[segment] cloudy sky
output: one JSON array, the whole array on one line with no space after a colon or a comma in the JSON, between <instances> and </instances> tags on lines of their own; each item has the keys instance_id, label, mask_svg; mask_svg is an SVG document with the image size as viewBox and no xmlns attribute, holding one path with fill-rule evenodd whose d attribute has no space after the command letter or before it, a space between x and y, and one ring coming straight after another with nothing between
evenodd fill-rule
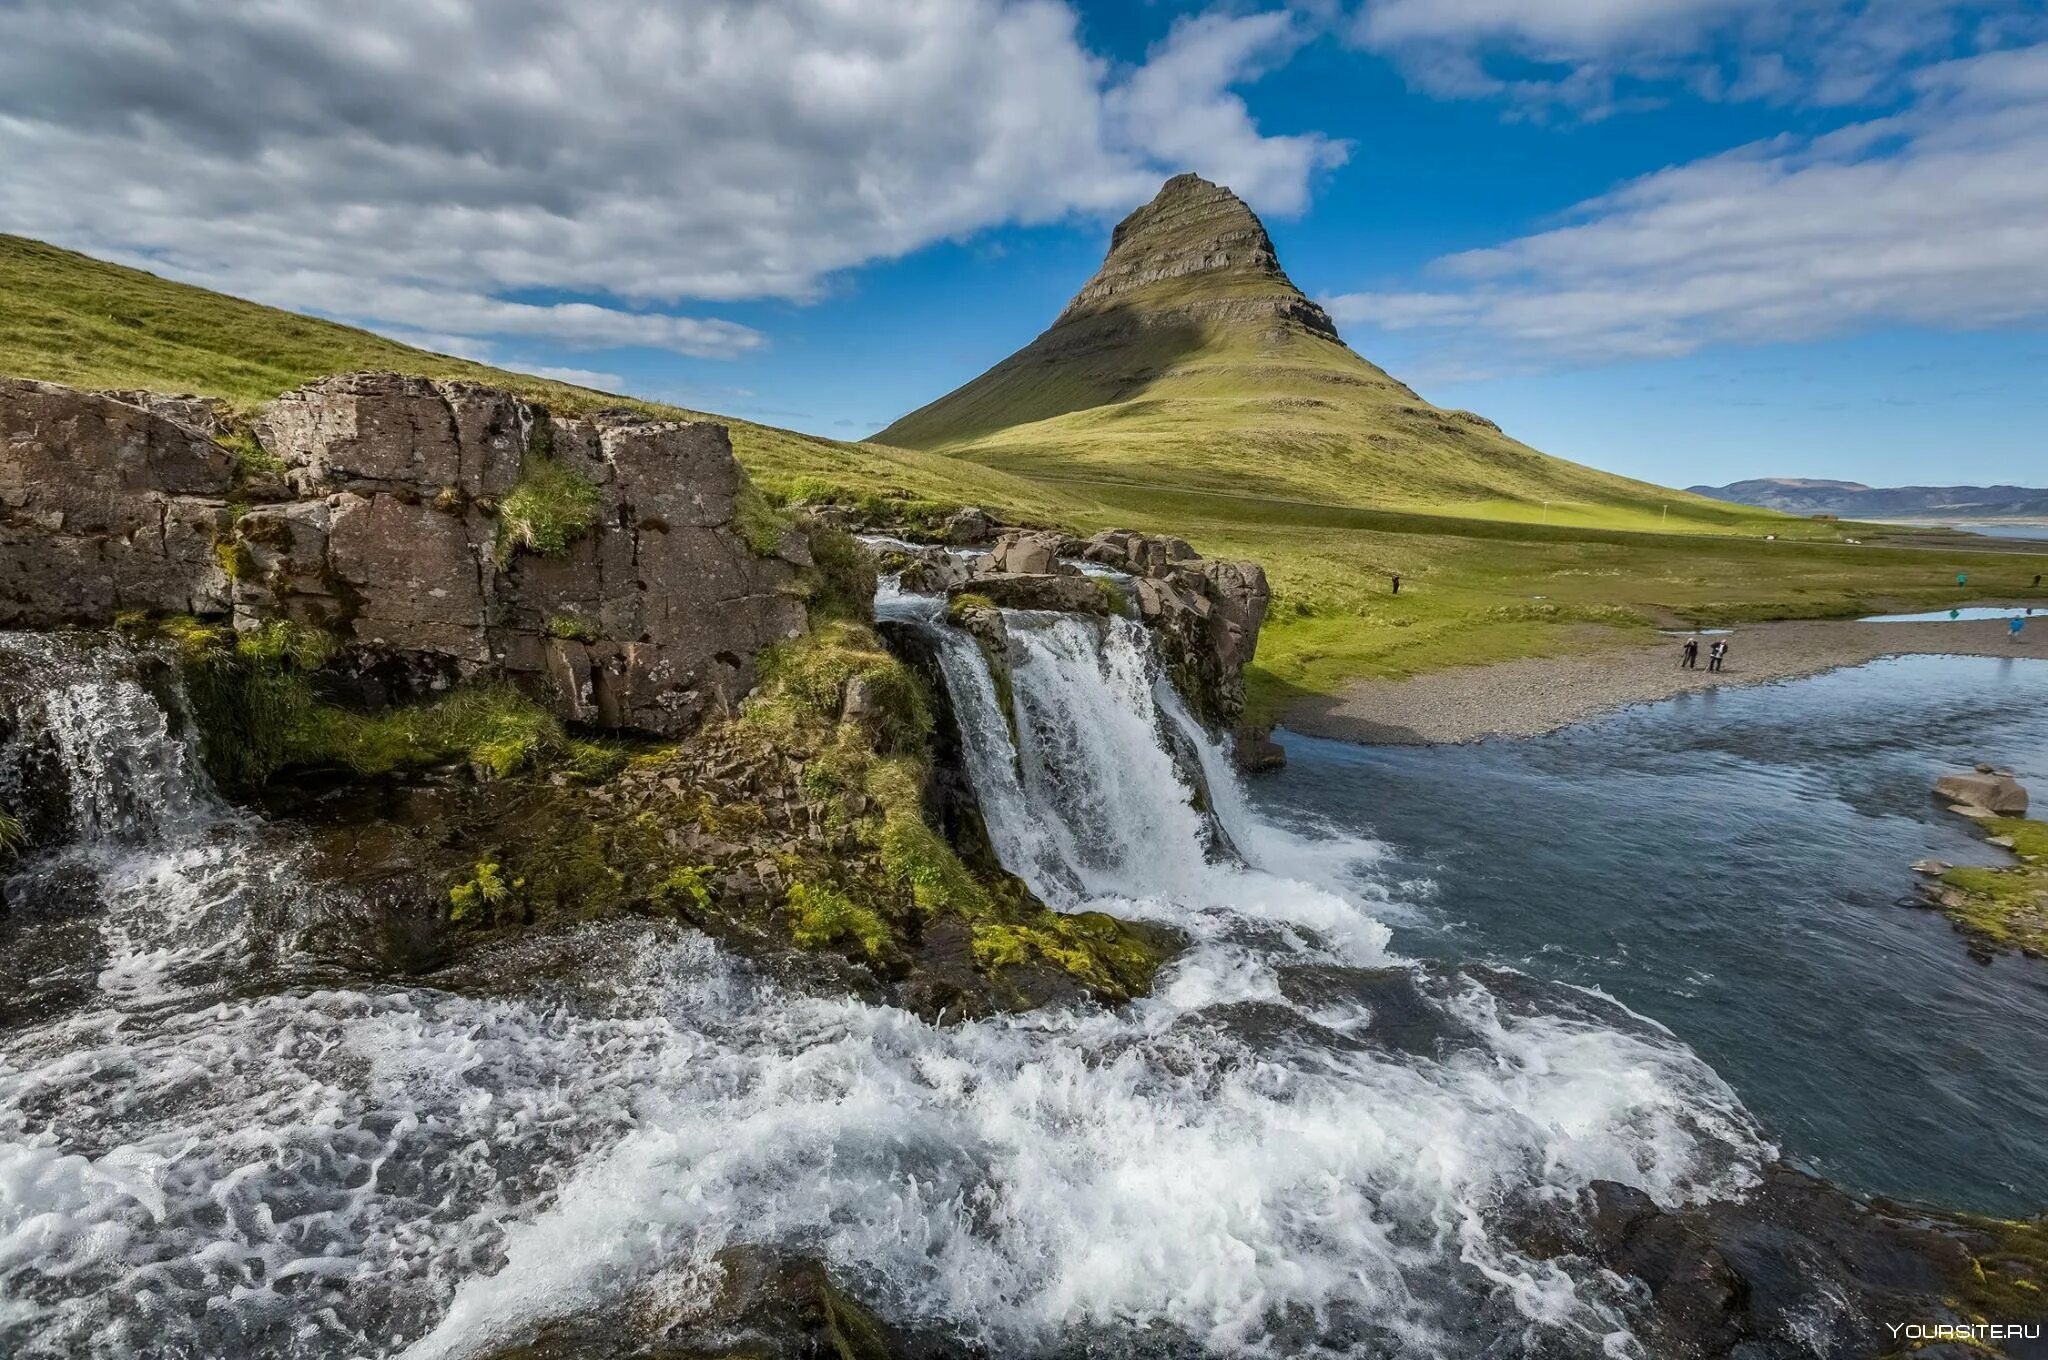
<instances>
[{"instance_id":1,"label":"cloudy sky","mask_svg":"<svg viewBox=\"0 0 2048 1360\"><path fill-rule=\"evenodd\" d=\"M1778 474L1902 481L2048 481L2048 14L2040 0L1313 0L1196 4L1093 0L0 0L0 227L261 300L349 320L443 351L843 437L861 435L971 376L1037 332L1097 263L1111 222L1181 168L1229 183L1266 215L1295 281L1328 304L1354 346L1443 402L1483 410L1541 448L1671 483Z\"/></svg>"}]
</instances>

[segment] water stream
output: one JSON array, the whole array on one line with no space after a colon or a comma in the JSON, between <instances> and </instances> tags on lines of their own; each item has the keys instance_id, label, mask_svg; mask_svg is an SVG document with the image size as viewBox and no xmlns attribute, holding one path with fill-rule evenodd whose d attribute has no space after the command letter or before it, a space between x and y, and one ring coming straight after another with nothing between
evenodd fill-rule
<instances>
[{"instance_id":1,"label":"water stream","mask_svg":"<svg viewBox=\"0 0 2048 1360\"><path fill-rule=\"evenodd\" d=\"M1565 1197L1595 1178L1627 1181L1667 1204L1739 1193L1772 1150L1724 1081L1669 1032L1590 990L1482 964L1422 964L1391 951L1389 924L1418 909L1371 837L1265 817L1162 683L1142 628L1011 612L1014 709L1006 715L976 646L900 597L891 608L937 641L977 793L1002 860L1052 903L1162 921L1190 940L1145 1001L937 1026L895 1009L785 991L688 931L622 922L526 943L478 965L552 980L488 993L383 984L299 967L275 925L327 909L295 885L290 837L254 828L215 797L176 722L119 648L83 644L14 709L10 769L62 790L70 831L9 878L0 954L39 950L66 921L83 964L12 972L22 993L0 1032L0 1351L21 1356L464 1356L516 1339L539 1320L626 1299L672 1306L715 1288L717 1251L740 1241L813 1254L885 1314L1005 1355L1627 1355L1630 1306L1610 1277L1523 1258L1490 1225L1510 1197ZM3 638L0 658L40 665L42 639ZM1192 806L1199 769L1211 812Z\"/></svg>"}]
</instances>

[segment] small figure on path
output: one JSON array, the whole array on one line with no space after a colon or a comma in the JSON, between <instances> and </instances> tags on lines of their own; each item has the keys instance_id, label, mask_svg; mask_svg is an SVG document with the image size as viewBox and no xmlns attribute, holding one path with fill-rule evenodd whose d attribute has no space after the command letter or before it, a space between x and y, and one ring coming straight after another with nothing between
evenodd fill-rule
<instances>
[{"instance_id":1,"label":"small figure on path","mask_svg":"<svg viewBox=\"0 0 2048 1360\"><path fill-rule=\"evenodd\" d=\"M1682 655L1681 663L1682 669L1696 669L1700 645L1698 637L1690 637L1683 643L1681 651Z\"/></svg>"},{"instance_id":2,"label":"small figure on path","mask_svg":"<svg viewBox=\"0 0 2048 1360\"><path fill-rule=\"evenodd\" d=\"M2040 588L2043 579L2042 574L2037 573L2033 579L2033 588L2037 589Z\"/></svg>"},{"instance_id":3,"label":"small figure on path","mask_svg":"<svg viewBox=\"0 0 2048 1360\"><path fill-rule=\"evenodd\" d=\"M2025 620L2025 616L2015 616L2009 620L2009 641L2016 644L2020 642Z\"/></svg>"},{"instance_id":4,"label":"small figure on path","mask_svg":"<svg viewBox=\"0 0 2048 1360\"><path fill-rule=\"evenodd\" d=\"M1401 576L1397 573L1392 575L1391 579L1392 585L1392 594L1397 595L1400 593L1401 583Z\"/></svg>"},{"instance_id":5,"label":"small figure on path","mask_svg":"<svg viewBox=\"0 0 2048 1360\"><path fill-rule=\"evenodd\" d=\"M1708 669L1713 672L1721 672L1729 644L1724 640L1716 640L1710 650Z\"/></svg>"}]
</instances>

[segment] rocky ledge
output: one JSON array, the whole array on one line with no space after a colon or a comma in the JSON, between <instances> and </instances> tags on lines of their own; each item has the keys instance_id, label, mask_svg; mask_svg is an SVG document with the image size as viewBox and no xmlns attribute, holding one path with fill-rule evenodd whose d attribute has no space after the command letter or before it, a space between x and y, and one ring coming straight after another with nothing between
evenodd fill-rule
<instances>
[{"instance_id":1,"label":"rocky ledge","mask_svg":"<svg viewBox=\"0 0 2048 1360\"><path fill-rule=\"evenodd\" d=\"M810 562L806 541L775 519L744 479L722 426L617 413L570 419L492 387L364 372L317 382L263 406L247 431L229 435L219 406L199 399L85 392L50 384L0 378L0 628L106 625L131 612L227 620L244 632L278 621L318 628L341 646L331 670L350 674L373 702L416 697L483 674L505 675L576 724L675 736L749 691L759 650L804 629L798 572Z\"/></svg>"},{"instance_id":2,"label":"rocky ledge","mask_svg":"<svg viewBox=\"0 0 2048 1360\"><path fill-rule=\"evenodd\" d=\"M1245 727L1244 669L1253 660L1271 594L1262 566L1255 562L1206 559L1184 540L1111 528L1084 539L1053 530L1021 528L999 529L989 523L986 558L965 558L934 547L898 556L905 590L946 595L954 602L956 622L978 605L1099 614L1129 611L1153 629L1161 657L1190 712L1215 732L1232 734L1241 763L1260 768L1277 762L1279 752L1262 731ZM987 521L978 510L979 520L948 520L947 542L961 544L960 524ZM1078 562L1110 568L1111 575L1084 575Z\"/></svg>"}]
</instances>

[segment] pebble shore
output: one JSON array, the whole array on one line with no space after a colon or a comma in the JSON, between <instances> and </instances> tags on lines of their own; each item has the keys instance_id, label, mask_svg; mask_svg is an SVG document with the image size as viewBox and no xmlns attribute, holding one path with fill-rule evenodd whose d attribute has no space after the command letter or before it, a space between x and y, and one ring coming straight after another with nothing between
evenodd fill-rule
<instances>
[{"instance_id":1,"label":"pebble shore","mask_svg":"<svg viewBox=\"0 0 2048 1360\"><path fill-rule=\"evenodd\" d=\"M1682 636L1659 635L1653 644L1603 649L1556 658L1532 658L1481 666L1455 668L1401 680L1367 680L1338 697L1299 700L1283 715L1281 726L1301 734L1369 744L1428 744L1469 742L1495 736L1535 736L1620 708L1702 690L1768 683L1811 675L1892 655L1937 654L2048 658L2048 613L2029 623L2020 643L2010 642L2004 621L1867 623L1844 620L1776 622L1741 626L1725 637L1730 647L1726 670L1708 672L1705 647L1717 638L1703 635L1699 669L1686 671L1679 665ZM2044 667L2044 700L2048 702L2048 667Z\"/></svg>"}]
</instances>

